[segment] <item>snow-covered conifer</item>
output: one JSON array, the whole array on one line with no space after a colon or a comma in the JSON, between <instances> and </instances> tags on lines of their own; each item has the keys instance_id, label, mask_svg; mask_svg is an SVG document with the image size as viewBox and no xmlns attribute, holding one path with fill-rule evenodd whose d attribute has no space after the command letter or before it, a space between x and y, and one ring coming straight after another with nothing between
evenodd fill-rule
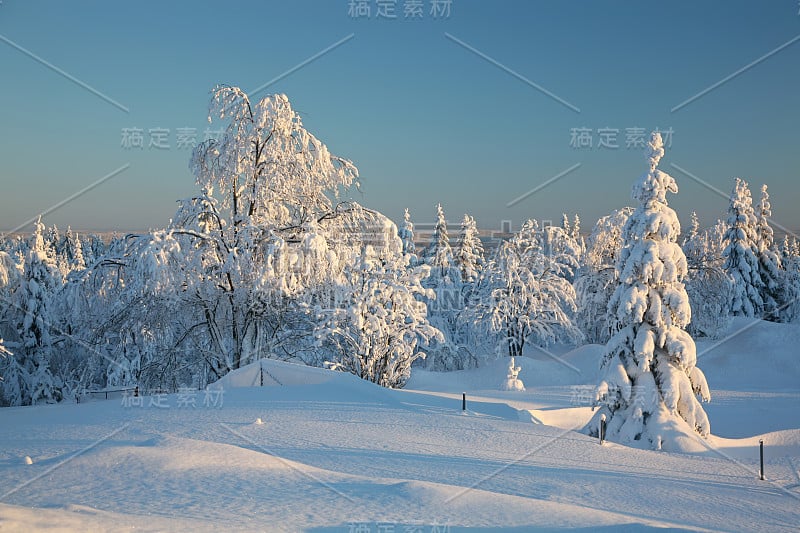
<instances>
[{"instance_id":1,"label":"snow-covered conifer","mask_svg":"<svg viewBox=\"0 0 800 533\"><path fill-rule=\"evenodd\" d=\"M734 281L735 289L731 312L734 316L760 317L764 307L762 296L763 290L759 264L756 225L757 221L749 188L744 180L737 177L730 201L728 212L728 227L725 237L726 247L723 253L725 260L724 268Z\"/></svg>"},{"instance_id":2,"label":"snow-covered conifer","mask_svg":"<svg viewBox=\"0 0 800 533\"><path fill-rule=\"evenodd\" d=\"M414 240L414 227L409 210L407 207L404 211L404 218L398 231L398 234L402 242L403 249L403 253L409 256L409 263L411 266L415 266L418 260L416 253L416 246Z\"/></svg>"},{"instance_id":3,"label":"snow-covered conifer","mask_svg":"<svg viewBox=\"0 0 800 533\"><path fill-rule=\"evenodd\" d=\"M566 213L562 213L562 217L561 228L566 232L571 234L572 229L571 228L571 224L568 216Z\"/></svg>"},{"instance_id":4,"label":"snow-covered conifer","mask_svg":"<svg viewBox=\"0 0 800 533\"><path fill-rule=\"evenodd\" d=\"M456 264L461 272L463 283L473 283L478 279L484 260L484 250L479 235L476 223L473 217L465 214L462 223L455 260Z\"/></svg>"},{"instance_id":5,"label":"snow-covered conifer","mask_svg":"<svg viewBox=\"0 0 800 533\"><path fill-rule=\"evenodd\" d=\"M439 276L446 276L449 270L454 264L453 252L451 247L445 214L441 204L436 205L437 213L437 219L431 241L425 253L426 263L430 265L434 271L433 276L437 275L437 270Z\"/></svg>"},{"instance_id":6,"label":"snow-covered conifer","mask_svg":"<svg viewBox=\"0 0 800 533\"><path fill-rule=\"evenodd\" d=\"M600 417L607 417L607 437L618 442L656 449L663 443L664 449L680 449L682 439L695 432L707 436L710 431L709 421L696 396L709 401L710 395L704 375L696 366L696 347L691 337L684 329L691 319L691 309L682 281L687 271L686 259L677 241L681 227L675 212L667 206L666 194L678 191L674 178L656 168L664 152L661 134L653 133L649 140L647 154L649 169L633 186L633 197L640 204L628 220L624 232L624 245L617 264L618 284L608 308L613 324L614 334L608 343L603 363L604 377L598 388L597 400L601 407L584 430L596 435Z\"/></svg>"},{"instance_id":7,"label":"snow-covered conifer","mask_svg":"<svg viewBox=\"0 0 800 533\"><path fill-rule=\"evenodd\" d=\"M789 279L782 263L780 254L776 251L774 243L774 233L769 220L772 215L771 206L769 199L768 186L764 184L761 190L761 196L758 209L756 229L759 270L761 277L761 297L763 304L764 318L774 321L788 321L792 319L794 301L800 296Z\"/></svg>"},{"instance_id":8,"label":"snow-covered conifer","mask_svg":"<svg viewBox=\"0 0 800 533\"><path fill-rule=\"evenodd\" d=\"M58 385L51 372L50 365L53 343L51 332L53 321L50 311L51 299L60 275L48 254L43 233L44 226L39 219L36 223L30 249L25 257L23 280L16 292L17 328L21 339L18 357L26 371L29 380L26 388L23 392L23 403L51 403L60 400L60 391Z\"/></svg>"}]
</instances>

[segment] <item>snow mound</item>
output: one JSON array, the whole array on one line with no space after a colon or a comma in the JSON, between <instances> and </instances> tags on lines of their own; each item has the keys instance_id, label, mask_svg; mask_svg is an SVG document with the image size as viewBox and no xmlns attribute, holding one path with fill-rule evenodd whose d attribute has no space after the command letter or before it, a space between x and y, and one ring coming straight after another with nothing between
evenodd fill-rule
<instances>
[{"instance_id":1,"label":"snow mound","mask_svg":"<svg viewBox=\"0 0 800 533\"><path fill-rule=\"evenodd\" d=\"M316 385L345 380L352 376L331 370L269 359L262 359L230 372L219 380L207 387L211 390L226 390L235 388L258 387L312 385Z\"/></svg>"}]
</instances>

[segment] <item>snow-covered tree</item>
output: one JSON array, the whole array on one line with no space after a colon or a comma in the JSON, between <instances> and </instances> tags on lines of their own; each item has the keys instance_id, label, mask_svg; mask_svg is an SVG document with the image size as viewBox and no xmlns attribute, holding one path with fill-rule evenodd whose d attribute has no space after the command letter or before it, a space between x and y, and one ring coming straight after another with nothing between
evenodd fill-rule
<instances>
[{"instance_id":1,"label":"snow-covered tree","mask_svg":"<svg viewBox=\"0 0 800 533\"><path fill-rule=\"evenodd\" d=\"M539 229L538 240L538 245L542 252L553 264L558 266L559 275L571 282L573 282L580 266L583 247L571 234L556 226L546 226Z\"/></svg>"},{"instance_id":2,"label":"snow-covered tree","mask_svg":"<svg viewBox=\"0 0 800 533\"><path fill-rule=\"evenodd\" d=\"M414 240L414 228L408 208L404 209L404 219L398 231L398 234L402 242L403 250L403 254L409 255L409 264L413 266L417 263L418 259L416 255L416 246Z\"/></svg>"},{"instance_id":3,"label":"snow-covered tree","mask_svg":"<svg viewBox=\"0 0 800 533\"><path fill-rule=\"evenodd\" d=\"M694 210L691 214L691 225L683 241L682 247L687 258L687 262L689 260L690 250L692 250L692 244L696 242L699 236L700 230L700 222L697 214Z\"/></svg>"},{"instance_id":4,"label":"snow-covered tree","mask_svg":"<svg viewBox=\"0 0 800 533\"><path fill-rule=\"evenodd\" d=\"M416 359L425 357L425 353L418 349L418 344L438 338L442 341L441 333L428 323L425 303L417 299L418 295L432 297L430 289L425 289L420 282L429 273L430 267L424 265L409 267L406 255L402 254L402 242L396 237L393 253L385 255L379 262L360 256L348 262L340 283L337 287L339 306L324 308L317 305L313 312L320 318L314 331L320 347L331 349L334 358L327 363L330 368L349 372L385 387L402 388L410 376L411 366Z\"/></svg>"},{"instance_id":5,"label":"snow-covered tree","mask_svg":"<svg viewBox=\"0 0 800 533\"><path fill-rule=\"evenodd\" d=\"M585 429L596 436L600 418L607 417L607 439L628 444L651 448L677 449L690 434L709 435L710 423L697 398L711 399L704 375L696 366L696 347L691 337L684 329L691 319L691 309L682 281L687 271L686 259L677 241L681 226L674 211L668 207L666 195L678 191L674 178L656 168L665 151L660 134L654 132L649 139L647 156L649 169L633 186L633 197L640 204L625 226L623 247L617 265L618 284L608 308L614 323L614 335L608 343L603 361L604 377L598 388L597 400L601 407Z\"/></svg>"},{"instance_id":6,"label":"snow-covered tree","mask_svg":"<svg viewBox=\"0 0 800 533\"><path fill-rule=\"evenodd\" d=\"M584 251L585 247L581 233L581 221L579 216L576 212L573 222L572 226L572 230L569 234L582 248Z\"/></svg>"},{"instance_id":7,"label":"snow-covered tree","mask_svg":"<svg viewBox=\"0 0 800 533\"><path fill-rule=\"evenodd\" d=\"M204 348L214 354L207 356L213 375L221 375L270 350L259 343L266 338L277 339L289 324L285 305L290 292L301 288L300 279L313 273L301 250L286 243L303 243L309 230L330 225L336 219L364 213L360 208L334 202L342 190L356 183L358 171L350 161L330 154L326 146L308 131L285 95L271 95L253 104L244 92L234 87L217 87L213 92L209 121L216 117L224 121L225 132L221 139L207 141L196 148L190 164L202 193L182 203L171 229L183 255L181 268L169 270L178 277L172 284L177 287L186 286L180 300L192 307L211 344ZM349 235L339 235L342 241L349 239Z\"/></svg>"},{"instance_id":8,"label":"snow-covered tree","mask_svg":"<svg viewBox=\"0 0 800 533\"><path fill-rule=\"evenodd\" d=\"M16 327L21 340L17 355L28 381L21 386L23 404L51 403L61 400L60 386L51 373L50 364L53 348L51 332L54 320L50 312L51 300L60 275L53 261L47 252L49 247L45 244L44 233L44 226L39 219L36 223L30 246L25 258L21 283L15 294L16 302L13 307L18 311Z\"/></svg>"},{"instance_id":9,"label":"snow-covered tree","mask_svg":"<svg viewBox=\"0 0 800 533\"><path fill-rule=\"evenodd\" d=\"M9 254L4 251L0 251L0 332L6 334L10 333L16 335L16 331L18 311L13 304L15 300L14 294L20 282L21 274L18 266ZM0 338L0 406L13 406L22 405L24 400L23 393L26 389L28 381L26 372L15 355L9 350L6 342Z\"/></svg>"},{"instance_id":10,"label":"snow-covered tree","mask_svg":"<svg viewBox=\"0 0 800 533\"><path fill-rule=\"evenodd\" d=\"M774 241L774 233L769 220L772 215L771 205L769 199L768 186L764 184L761 190L761 196L758 209L756 228L759 269L761 277L761 297L764 307L764 319L775 321L791 321L794 309L793 303L797 300L800 294L791 282L782 262L780 254L776 249Z\"/></svg>"},{"instance_id":11,"label":"snow-covered tree","mask_svg":"<svg viewBox=\"0 0 800 533\"><path fill-rule=\"evenodd\" d=\"M607 308L616 286L615 268L623 243L622 232L628 219L633 212L633 208L623 208L599 219L595 225L589 238L586 250L582 257L582 263L574 283L576 294L577 310L575 320L576 324L590 343L607 343L611 334L611 326L608 322Z\"/></svg>"},{"instance_id":12,"label":"snow-covered tree","mask_svg":"<svg viewBox=\"0 0 800 533\"><path fill-rule=\"evenodd\" d=\"M568 215L566 213L562 213L562 216L561 227L566 233L570 233L572 232L571 225Z\"/></svg>"},{"instance_id":13,"label":"snow-covered tree","mask_svg":"<svg viewBox=\"0 0 800 533\"><path fill-rule=\"evenodd\" d=\"M426 349L425 367L430 370L441 371L460 369L464 367L461 359L459 321L459 317L464 307L464 283L451 246L445 214L441 204L437 204L437 220L430 243L424 252L424 261L430 268L430 273L421 284L430 291L420 297L427 307L430 324L441 332L442 336L431 341Z\"/></svg>"},{"instance_id":14,"label":"snow-covered tree","mask_svg":"<svg viewBox=\"0 0 800 533\"><path fill-rule=\"evenodd\" d=\"M525 391L524 383L518 376L522 369L522 368L516 365L515 358L512 356L510 360L507 377L502 386L502 390L509 391Z\"/></svg>"},{"instance_id":15,"label":"snow-covered tree","mask_svg":"<svg viewBox=\"0 0 800 533\"><path fill-rule=\"evenodd\" d=\"M86 262L84 257L82 244L79 236L73 234L71 227L68 227L64 237L63 252L66 264L68 265L68 270L82 270L86 268Z\"/></svg>"},{"instance_id":16,"label":"snow-covered tree","mask_svg":"<svg viewBox=\"0 0 800 533\"><path fill-rule=\"evenodd\" d=\"M786 233L780 247L780 254L783 261L788 260L791 256L791 244L790 237L788 233Z\"/></svg>"},{"instance_id":17,"label":"snow-covered tree","mask_svg":"<svg viewBox=\"0 0 800 533\"><path fill-rule=\"evenodd\" d=\"M581 221L579 215L575 214L573 222L570 222L568 215L566 213L562 213L561 229L575 241L579 246L582 254L585 250L585 243L581 234Z\"/></svg>"},{"instance_id":18,"label":"snow-covered tree","mask_svg":"<svg viewBox=\"0 0 800 533\"><path fill-rule=\"evenodd\" d=\"M455 256L455 261L461 273L463 283L474 283L478 278L484 262L484 250L479 235L476 223L473 217L465 214L461 225L461 229L458 241L458 246Z\"/></svg>"},{"instance_id":19,"label":"snow-covered tree","mask_svg":"<svg viewBox=\"0 0 800 533\"><path fill-rule=\"evenodd\" d=\"M285 95L271 95L254 104L239 88L219 87L213 91L209 120L222 120L223 137L208 141L195 148L190 165L200 191L181 202L174 218L165 229L127 238L120 249L105 252L105 257L83 277L115 287L103 299L112 318L97 326L105 347L117 346L109 355L114 361L105 379L120 384L136 380L143 386L171 389L186 385L201 387L236 368L263 357L289 359L319 365L328 360L342 363L332 340L321 349L311 334L323 319L331 328L344 324L309 310L340 309L344 296L379 299L393 292L396 300L402 292L396 280L398 229L380 214L339 198L357 180L358 171L351 162L330 154L324 144L306 130ZM409 328L390 319L381 332L403 336ZM396 361L392 376L402 375L402 363ZM349 295L343 287L362 281ZM381 351L363 346L360 355ZM405 347L392 352L399 361ZM366 273L375 272L375 282L367 280ZM402 265L409 277L415 269ZM383 376L386 383L396 378Z\"/></svg>"},{"instance_id":20,"label":"snow-covered tree","mask_svg":"<svg viewBox=\"0 0 800 533\"><path fill-rule=\"evenodd\" d=\"M27 371L20 363L18 357L0 344L0 350L2 353L0 359L0 390L0 406L18 406L30 403L28 390L30 386L29 383L30 378Z\"/></svg>"},{"instance_id":21,"label":"snow-covered tree","mask_svg":"<svg viewBox=\"0 0 800 533\"><path fill-rule=\"evenodd\" d=\"M757 219L752 204L751 194L747 182L737 177L730 201L728 212L728 227L725 237L726 247L723 253L725 260L724 268L734 281L735 288L734 297L730 311L734 316L757 317L763 312L764 304L762 297L763 290L758 257L758 240L756 228Z\"/></svg>"},{"instance_id":22,"label":"snow-covered tree","mask_svg":"<svg viewBox=\"0 0 800 533\"><path fill-rule=\"evenodd\" d=\"M726 232L726 224L720 221L710 228L700 231L698 218L693 213L692 228L684 241L683 248L687 261L688 272L684 284L691 303L692 319L686 330L694 337L703 337L714 338L727 331L732 320L730 310L734 294L733 279L725 272L723 254L725 247L724 237Z\"/></svg>"},{"instance_id":23,"label":"snow-covered tree","mask_svg":"<svg viewBox=\"0 0 800 533\"><path fill-rule=\"evenodd\" d=\"M454 266L454 259L452 250L444 211L440 203L436 205L437 213L437 218L431 242L425 252L425 262L432 267L434 276L443 277L450 275L448 271Z\"/></svg>"},{"instance_id":24,"label":"snow-covered tree","mask_svg":"<svg viewBox=\"0 0 800 533\"><path fill-rule=\"evenodd\" d=\"M573 323L572 316L575 310L575 292L568 278L573 272L574 264L571 259L566 261L567 255L545 253L544 244L559 239L546 234L557 231L562 238L567 236L561 228L552 228L542 231L535 220L528 220L510 241L501 243L493 259L486 268L480 284L482 295L476 303L475 321L490 324L492 332L500 337L502 349L510 356L522 356L525 345L530 342L543 346L556 342L577 342L583 336Z\"/></svg>"},{"instance_id":25,"label":"snow-covered tree","mask_svg":"<svg viewBox=\"0 0 800 533\"><path fill-rule=\"evenodd\" d=\"M788 234L784 240L782 261L784 268L786 278L785 280L787 291L796 295L795 299L786 304L785 314L789 319L793 319L800 315L800 249L796 238L789 239Z\"/></svg>"},{"instance_id":26,"label":"snow-covered tree","mask_svg":"<svg viewBox=\"0 0 800 533\"><path fill-rule=\"evenodd\" d=\"M247 95L237 87L218 86L214 91L209 111L209 122L216 118L227 121L223 138L208 140L197 147L193 154L191 166L200 187L210 191L216 189L222 193L219 203L220 208L230 210L231 233L235 234L247 225L256 225L263 222L278 229L298 228L333 209L331 196L336 197L341 189L356 183L358 171L350 161L330 154L326 146L303 127L301 119L284 94L269 95L253 105Z\"/></svg>"}]
</instances>

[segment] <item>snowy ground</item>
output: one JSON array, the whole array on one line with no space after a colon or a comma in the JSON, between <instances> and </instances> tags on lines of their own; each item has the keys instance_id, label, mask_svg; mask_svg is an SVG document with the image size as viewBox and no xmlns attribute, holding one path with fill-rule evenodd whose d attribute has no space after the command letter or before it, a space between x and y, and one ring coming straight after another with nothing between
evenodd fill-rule
<instances>
[{"instance_id":1,"label":"snowy ground","mask_svg":"<svg viewBox=\"0 0 800 533\"><path fill-rule=\"evenodd\" d=\"M347 375L265 361L264 387L245 387L261 382L259 367L246 368L224 381L217 391L145 398L142 406L124 406L121 399L69 405L0 409L0 531L61 530L186 530L423 531L565 529L632 531L655 529L734 531L796 531L800 520L800 366L796 355L800 326L759 323L723 343L699 343L700 365L712 387L712 403L707 406L714 435L693 453L678 454L637 450L597 441L573 431L589 419L586 384L594 384L599 347L587 346L554 358L534 351L518 360L527 392L501 392L508 361L499 361L480 370L443 374L416 372L406 391L387 391ZM766 441L766 482L758 479L758 439ZM461 412L461 391L468 393L468 411ZM736 322L732 333L748 326L747 322Z\"/></svg>"}]
</instances>

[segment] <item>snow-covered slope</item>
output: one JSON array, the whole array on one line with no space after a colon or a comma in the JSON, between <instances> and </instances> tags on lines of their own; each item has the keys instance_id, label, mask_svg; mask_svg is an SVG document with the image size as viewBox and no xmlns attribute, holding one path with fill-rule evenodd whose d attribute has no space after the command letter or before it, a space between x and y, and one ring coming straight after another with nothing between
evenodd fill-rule
<instances>
[{"instance_id":1,"label":"snow-covered slope","mask_svg":"<svg viewBox=\"0 0 800 533\"><path fill-rule=\"evenodd\" d=\"M799 387L774 392L754 374L747 389L728 388L740 378L728 373L751 345L766 346L755 337L793 334L788 328L759 323L741 335L748 340L727 343L702 358L700 364L721 397L711 418L737 420L738 435L715 431L703 452L691 455L637 450L595 440L569 430L583 424L591 412L576 403L575 394L595 379L596 357L603 348L591 346L559 355L579 372L545 356L518 358L527 392L500 392L509 365L503 360L482 369L446 374L416 373L407 391L386 390L348 375L271 361L234 372L211 391L143 399L141 407L111 399L87 404L0 409L0 530L179 530L350 531L359 526L372 531L422 526L421 531L564 529L641 531L647 529L793 531L800 522L800 423L797 419ZM792 348L776 341L771 350L759 351L763 363L786 361ZM758 439L767 442L767 481L758 480ZM261 367L270 374L263 387L249 387L262 377ZM467 392L467 412L461 411L461 391ZM797 375L796 365L783 373Z\"/></svg>"}]
</instances>

